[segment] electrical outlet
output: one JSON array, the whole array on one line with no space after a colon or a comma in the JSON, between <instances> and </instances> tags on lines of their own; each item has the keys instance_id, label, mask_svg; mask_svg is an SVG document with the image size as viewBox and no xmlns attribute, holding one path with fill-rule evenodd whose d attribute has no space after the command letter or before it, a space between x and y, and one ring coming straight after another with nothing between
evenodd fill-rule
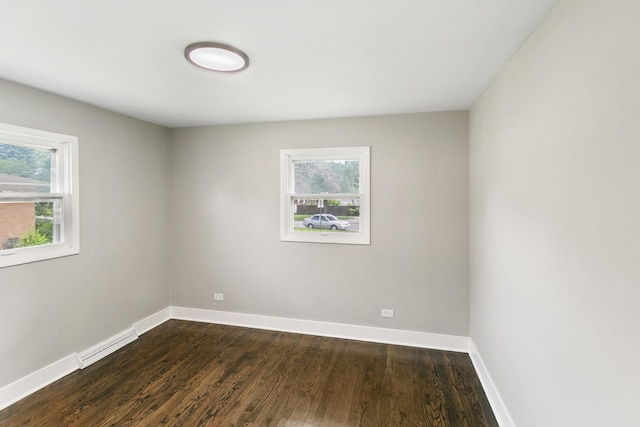
<instances>
[{"instance_id":1,"label":"electrical outlet","mask_svg":"<svg viewBox=\"0 0 640 427\"><path fill-rule=\"evenodd\" d=\"M214 300L219 301L223 301L224 299L224 294L220 293L214 293Z\"/></svg>"},{"instance_id":2,"label":"electrical outlet","mask_svg":"<svg viewBox=\"0 0 640 427\"><path fill-rule=\"evenodd\" d=\"M381 315L382 317L393 318L394 316L394 310L392 309L381 309Z\"/></svg>"}]
</instances>

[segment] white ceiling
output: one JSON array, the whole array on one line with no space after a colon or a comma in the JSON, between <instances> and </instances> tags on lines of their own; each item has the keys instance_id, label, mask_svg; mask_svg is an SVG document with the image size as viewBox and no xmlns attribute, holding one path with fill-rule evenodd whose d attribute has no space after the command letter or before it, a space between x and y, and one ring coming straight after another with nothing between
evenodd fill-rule
<instances>
[{"instance_id":1,"label":"white ceiling","mask_svg":"<svg viewBox=\"0 0 640 427\"><path fill-rule=\"evenodd\" d=\"M143 0L0 0L0 77L65 96L168 127L357 116L468 109L492 81L552 7L556 0ZM197 68L184 60L183 51L188 44L199 41L215 41L230 44L248 53L251 63L248 69L238 73L216 73Z\"/></svg>"}]
</instances>

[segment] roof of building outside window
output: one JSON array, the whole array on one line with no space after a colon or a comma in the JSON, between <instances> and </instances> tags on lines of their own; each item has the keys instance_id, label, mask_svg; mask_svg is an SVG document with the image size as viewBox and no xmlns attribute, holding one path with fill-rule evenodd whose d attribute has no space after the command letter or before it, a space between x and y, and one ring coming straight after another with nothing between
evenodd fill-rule
<instances>
[{"instance_id":1,"label":"roof of building outside window","mask_svg":"<svg viewBox=\"0 0 640 427\"><path fill-rule=\"evenodd\" d=\"M37 192L39 187L47 188L50 187L50 183L43 181L38 180L31 178L26 178L8 174L0 173L0 192L7 191L32 191Z\"/></svg>"}]
</instances>

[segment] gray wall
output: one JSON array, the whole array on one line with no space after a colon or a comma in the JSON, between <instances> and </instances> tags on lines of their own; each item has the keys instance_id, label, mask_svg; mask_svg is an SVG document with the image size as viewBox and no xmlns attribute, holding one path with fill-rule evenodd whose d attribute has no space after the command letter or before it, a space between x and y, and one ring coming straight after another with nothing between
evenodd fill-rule
<instances>
[{"instance_id":1,"label":"gray wall","mask_svg":"<svg viewBox=\"0 0 640 427\"><path fill-rule=\"evenodd\" d=\"M471 335L518 426L637 426L640 376L638 357L640 350L640 190L640 57L638 53L640 1L561 0L518 54L471 110Z\"/></svg>"},{"instance_id":2,"label":"gray wall","mask_svg":"<svg viewBox=\"0 0 640 427\"><path fill-rule=\"evenodd\" d=\"M194 128L173 130L172 305L295 318L468 336L469 321L468 300L468 112L450 112L430 114ZM279 242L279 150L288 148L350 146L371 145L372 193L372 215L371 246L333 245ZM381 319L380 308L396 309L396 319ZM225 293L225 302L213 301L213 292Z\"/></svg>"},{"instance_id":3,"label":"gray wall","mask_svg":"<svg viewBox=\"0 0 640 427\"><path fill-rule=\"evenodd\" d=\"M169 305L170 301L169 270L169 235L167 231L170 189L169 135L166 129L0 79L0 122L79 136L80 167L81 253L75 256L0 269L0 387L39 369L74 352L83 350L129 327L135 322Z\"/></svg>"}]
</instances>

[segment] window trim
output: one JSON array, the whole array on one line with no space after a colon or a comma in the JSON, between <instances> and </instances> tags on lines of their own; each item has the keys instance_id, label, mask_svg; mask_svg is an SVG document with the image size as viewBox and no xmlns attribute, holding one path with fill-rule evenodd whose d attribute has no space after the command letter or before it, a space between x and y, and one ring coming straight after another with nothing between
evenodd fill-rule
<instances>
[{"instance_id":1,"label":"window trim","mask_svg":"<svg viewBox=\"0 0 640 427\"><path fill-rule=\"evenodd\" d=\"M286 242L328 243L339 244L370 245L370 146L359 146L357 147L317 148L305 149L282 149L280 155L281 213L280 240ZM326 199L327 195L311 194L296 194L291 191L294 176L293 163L297 160L360 160L360 179L358 196L360 209L359 226L359 232L351 234L346 233L316 232L318 233L298 232L294 231L293 216L291 212L292 199ZM354 194L330 193L331 199L350 199Z\"/></svg>"},{"instance_id":2,"label":"window trim","mask_svg":"<svg viewBox=\"0 0 640 427\"><path fill-rule=\"evenodd\" d=\"M60 200L63 207L62 224L63 242L30 247L0 250L0 268L68 256L78 254L80 250L79 233L79 178L78 155L78 137L7 124L0 123L0 142L26 147L57 149L55 172L56 176L52 181L52 193L29 193L25 192L7 193L0 193L0 200L9 201L29 201L36 199Z\"/></svg>"}]
</instances>

